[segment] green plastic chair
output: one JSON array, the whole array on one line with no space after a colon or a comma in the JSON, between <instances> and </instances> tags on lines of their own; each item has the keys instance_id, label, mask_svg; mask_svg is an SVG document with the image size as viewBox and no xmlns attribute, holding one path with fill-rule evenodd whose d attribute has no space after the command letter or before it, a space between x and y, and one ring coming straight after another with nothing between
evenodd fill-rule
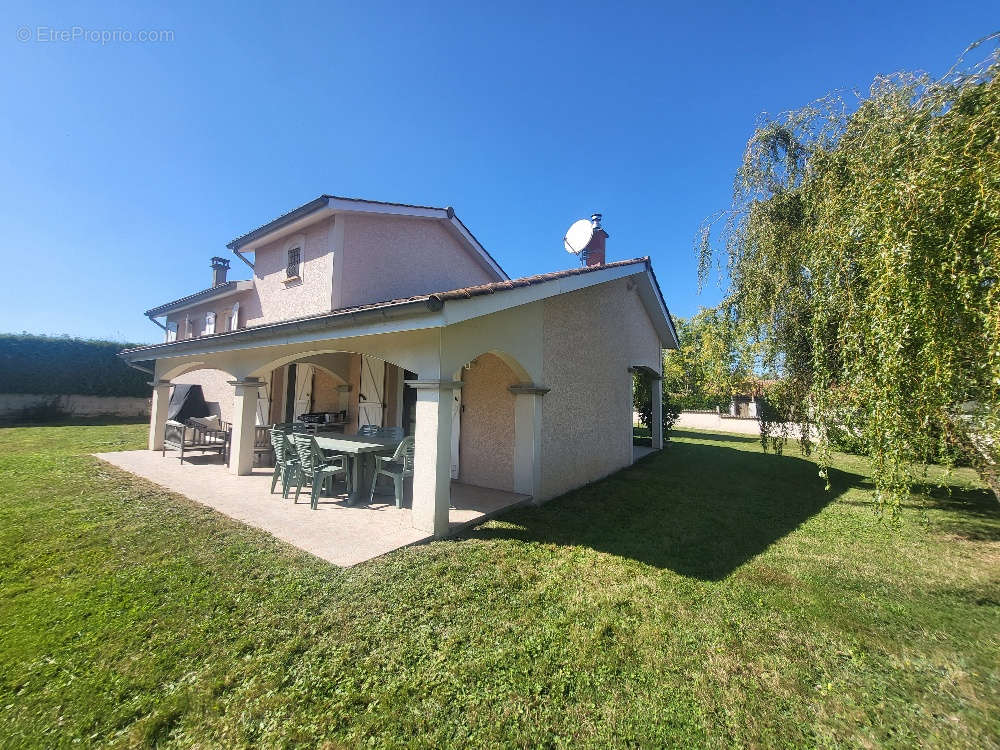
<instances>
[{"instance_id":1,"label":"green plastic chair","mask_svg":"<svg viewBox=\"0 0 1000 750\"><path fill-rule=\"evenodd\" d=\"M391 457L375 455L376 465L370 491L369 503L373 501L378 477L383 474L392 478L394 482L395 499L397 508L402 508L403 490L403 478L412 477L414 472L414 438L410 435L402 440Z\"/></svg>"},{"instance_id":2,"label":"green plastic chair","mask_svg":"<svg viewBox=\"0 0 1000 750\"><path fill-rule=\"evenodd\" d=\"M390 439L398 441L402 440L404 436L404 431L402 427L398 426L392 426L388 427L381 427L378 431L377 436L384 439Z\"/></svg>"},{"instance_id":3,"label":"green plastic chair","mask_svg":"<svg viewBox=\"0 0 1000 750\"><path fill-rule=\"evenodd\" d=\"M286 434L276 426L269 431L271 443L275 458L275 464L270 491L273 495L279 476L282 483L282 497L287 499L292 477L296 475L298 463L298 458L294 447L288 439Z\"/></svg>"},{"instance_id":4,"label":"green plastic chair","mask_svg":"<svg viewBox=\"0 0 1000 750\"><path fill-rule=\"evenodd\" d=\"M311 509L318 509L319 494L327 480L331 480L340 475L347 475L346 462L339 456L332 459L326 458L312 435L297 433L292 433L291 438L299 458L297 469L297 485L295 499L296 504L303 484L307 483L311 485Z\"/></svg>"}]
</instances>

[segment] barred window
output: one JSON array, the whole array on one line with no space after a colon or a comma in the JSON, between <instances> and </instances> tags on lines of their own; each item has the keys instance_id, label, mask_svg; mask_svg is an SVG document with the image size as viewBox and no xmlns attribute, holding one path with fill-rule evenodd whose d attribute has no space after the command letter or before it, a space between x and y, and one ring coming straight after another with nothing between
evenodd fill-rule
<instances>
[{"instance_id":1,"label":"barred window","mask_svg":"<svg viewBox=\"0 0 1000 750\"><path fill-rule=\"evenodd\" d=\"M295 247L288 250L287 257L286 277L291 278L300 276L301 254L301 250L299 247Z\"/></svg>"}]
</instances>

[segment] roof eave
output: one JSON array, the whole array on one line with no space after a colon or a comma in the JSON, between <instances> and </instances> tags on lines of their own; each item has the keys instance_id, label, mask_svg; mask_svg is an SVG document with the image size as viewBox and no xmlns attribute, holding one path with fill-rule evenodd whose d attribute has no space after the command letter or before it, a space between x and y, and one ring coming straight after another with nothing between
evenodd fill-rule
<instances>
[{"instance_id":1,"label":"roof eave","mask_svg":"<svg viewBox=\"0 0 1000 750\"><path fill-rule=\"evenodd\" d=\"M426 296L389 304L360 309L336 311L322 315L266 324L203 336L123 350L117 355L127 362L141 362L168 356L181 356L188 353L196 352L207 344L231 342L251 342L276 336L286 336L294 332L323 331L341 329L374 321L389 321L441 311L441 304L438 300Z\"/></svg>"},{"instance_id":2,"label":"roof eave","mask_svg":"<svg viewBox=\"0 0 1000 750\"><path fill-rule=\"evenodd\" d=\"M144 315L151 318L159 317L211 301L235 295L252 289L253 282L249 280L233 280L221 285L197 292L193 294L147 310Z\"/></svg>"},{"instance_id":3,"label":"roof eave","mask_svg":"<svg viewBox=\"0 0 1000 750\"><path fill-rule=\"evenodd\" d=\"M227 244L227 248L235 253L245 247L301 219L307 218L314 213L328 207L329 203L329 196L323 195L315 199L235 239Z\"/></svg>"}]
</instances>

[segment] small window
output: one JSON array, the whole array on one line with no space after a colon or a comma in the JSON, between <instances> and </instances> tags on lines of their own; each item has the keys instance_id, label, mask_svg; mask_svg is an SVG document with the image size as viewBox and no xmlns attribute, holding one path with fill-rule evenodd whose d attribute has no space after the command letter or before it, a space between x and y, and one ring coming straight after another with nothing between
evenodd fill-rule
<instances>
[{"instance_id":1,"label":"small window","mask_svg":"<svg viewBox=\"0 0 1000 750\"><path fill-rule=\"evenodd\" d=\"M172 342L177 340L177 336L178 326L177 322L168 322L166 328L166 342Z\"/></svg>"},{"instance_id":2,"label":"small window","mask_svg":"<svg viewBox=\"0 0 1000 750\"><path fill-rule=\"evenodd\" d=\"M216 312L207 312L205 318L204 335L210 335L215 333L216 325Z\"/></svg>"},{"instance_id":3,"label":"small window","mask_svg":"<svg viewBox=\"0 0 1000 750\"><path fill-rule=\"evenodd\" d=\"M186 316L185 321L185 338L194 338L194 331L193 322L190 316Z\"/></svg>"},{"instance_id":4,"label":"small window","mask_svg":"<svg viewBox=\"0 0 1000 750\"><path fill-rule=\"evenodd\" d=\"M236 331L239 327L239 310L240 306L238 301L232 307L230 319L229 331Z\"/></svg>"},{"instance_id":5,"label":"small window","mask_svg":"<svg viewBox=\"0 0 1000 750\"><path fill-rule=\"evenodd\" d=\"M288 250L287 255L286 277L292 279L300 277L301 255L301 248L297 246Z\"/></svg>"}]
</instances>

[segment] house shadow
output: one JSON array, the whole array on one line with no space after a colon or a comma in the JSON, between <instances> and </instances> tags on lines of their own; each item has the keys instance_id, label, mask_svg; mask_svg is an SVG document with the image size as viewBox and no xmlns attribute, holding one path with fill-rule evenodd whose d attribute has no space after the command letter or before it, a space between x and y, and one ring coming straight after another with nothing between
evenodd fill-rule
<instances>
[{"instance_id":1,"label":"house shadow","mask_svg":"<svg viewBox=\"0 0 1000 750\"><path fill-rule=\"evenodd\" d=\"M673 429L670 433L673 439L681 438L693 440L709 440L714 443L760 444L759 434L712 433L708 432L690 431Z\"/></svg>"},{"instance_id":2,"label":"house shadow","mask_svg":"<svg viewBox=\"0 0 1000 750\"><path fill-rule=\"evenodd\" d=\"M827 491L814 463L801 457L735 449L729 444L757 442L755 436L713 435L702 433L674 433L700 442L671 442L666 449L608 477L539 506L513 511L502 518L507 523L474 531L467 536L479 539L501 539L586 547L635 560L700 580L720 580L802 524L852 486L859 486L863 476L831 469L831 489Z\"/></svg>"}]
</instances>

